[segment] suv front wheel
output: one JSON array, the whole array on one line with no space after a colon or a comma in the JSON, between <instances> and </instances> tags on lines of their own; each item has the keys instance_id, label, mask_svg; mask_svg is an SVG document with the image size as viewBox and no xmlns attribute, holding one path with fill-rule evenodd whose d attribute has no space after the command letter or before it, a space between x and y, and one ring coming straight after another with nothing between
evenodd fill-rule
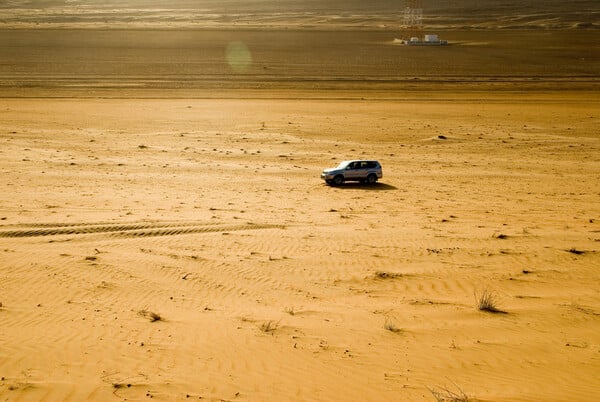
<instances>
[{"instance_id":1,"label":"suv front wheel","mask_svg":"<svg viewBox=\"0 0 600 402\"><path fill-rule=\"evenodd\" d=\"M344 177L342 175L338 175L334 177L333 182L334 185L338 186L344 183Z\"/></svg>"}]
</instances>

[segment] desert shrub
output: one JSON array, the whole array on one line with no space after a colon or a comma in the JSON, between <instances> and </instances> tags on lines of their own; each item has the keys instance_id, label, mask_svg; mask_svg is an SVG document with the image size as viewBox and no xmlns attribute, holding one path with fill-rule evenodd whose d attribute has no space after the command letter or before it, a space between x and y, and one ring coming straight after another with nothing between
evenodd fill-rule
<instances>
[{"instance_id":1,"label":"desert shrub","mask_svg":"<svg viewBox=\"0 0 600 402\"><path fill-rule=\"evenodd\" d=\"M150 320L150 322L154 322L163 320L163 317L162 317L157 313L147 310L139 310L138 315L139 315Z\"/></svg>"},{"instance_id":2,"label":"desert shrub","mask_svg":"<svg viewBox=\"0 0 600 402\"><path fill-rule=\"evenodd\" d=\"M498 308L497 299L494 293L485 287L480 294L475 294L477 308L481 311L493 313L506 313L506 312Z\"/></svg>"}]
</instances>

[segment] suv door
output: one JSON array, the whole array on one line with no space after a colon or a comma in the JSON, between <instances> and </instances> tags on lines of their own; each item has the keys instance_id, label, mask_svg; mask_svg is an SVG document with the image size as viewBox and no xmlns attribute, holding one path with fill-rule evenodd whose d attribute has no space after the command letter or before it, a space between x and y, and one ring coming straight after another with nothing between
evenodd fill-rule
<instances>
[{"instance_id":1,"label":"suv door","mask_svg":"<svg viewBox=\"0 0 600 402\"><path fill-rule=\"evenodd\" d=\"M366 179L369 169L369 163L365 161L361 161L363 162L360 162L360 166L355 170L356 174L355 178L361 180Z\"/></svg>"},{"instance_id":2,"label":"suv door","mask_svg":"<svg viewBox=\"0 0 600 402\"><path fill-rule=\"evenodd\" d=\"M360 166L360 162L351 162L353 163L349 164L344 173L345 179L346 180L355 180L357 177L357 172L360 170L356 168Z\"/></svg>"}]
</instances>

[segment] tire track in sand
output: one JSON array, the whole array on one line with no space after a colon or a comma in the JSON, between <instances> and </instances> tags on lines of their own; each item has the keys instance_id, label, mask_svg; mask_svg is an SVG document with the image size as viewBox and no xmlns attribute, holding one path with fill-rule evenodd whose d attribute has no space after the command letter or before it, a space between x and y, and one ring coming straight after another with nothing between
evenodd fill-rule
<instances>
[{"instance_id":1,"label":"tire track in sand","mask_svg":"<svg viewBox=\"0 0 600 402\"><path fill-rule=\"evenodd\" d=\"M71 367L71 362L78 362L78 369L89 378L103 371L142 372L150 362L154 366L174 365L174 357L182 354L169 338L180 331L172 328L194 328L196 333L216 316L241 304L246 304L270 288L271 284L230 285L228 277L238 278L236 271L237 251L234 246L241 236L234 236L234 231L283 228L282 226L232 222L139 222L53 224L0 226L0 243L8 250L0 254L0 264L6 267L1 280L5 307L1 314L6 325L3 330L8 340L0 356L2 372L9 372L15 367L37 367L50 361L58 367L45 381L52 383ZM60 390L48 391L40 386L39 390L60 399L86 399L86 395L79 395L69 383ZM156 332L158 325L148 323L136 312L145 308L159 313L169 322ZM106 385L97 379L97 387L91 391L110 395L114 390L109 381ZM280 230L265 230L257 237L273 239ZM99 365L92 356L99 354L112 356L110 360ZM248 232L243 238L254 243L254 235ZM174 350L173 354L154 353L164 349ZM53 241L67 237L78 242ZM239 292L248 292L249 296L240 296ZM231 294L238 297L232 303ZM228 232L233 236L219 236Z\"/></svg>"},{"instance_id":2,"label":"tire track in sand","mask_svg":"<svg viewBox=\"0 0 600 402\"><path fill-rule=\"evenodd\" d=\"M110 237L128 238L147 237L172 236L186 234L219 232L266 229L278 228L283 229L284 225L260 224L255 224L251 223L231 225L232 224L211 224L195 222L165 223L158 222L150 223L137 223L133 222L128 224L117 223L113 224L102 224L92 225L84 223L66 224L59 223L54 226L47 224L34 225L26 226L21 229L4 230L0 230L0 238L23 238L53 236L72 235L106 234Z\"/></svg>"}]
</instances>

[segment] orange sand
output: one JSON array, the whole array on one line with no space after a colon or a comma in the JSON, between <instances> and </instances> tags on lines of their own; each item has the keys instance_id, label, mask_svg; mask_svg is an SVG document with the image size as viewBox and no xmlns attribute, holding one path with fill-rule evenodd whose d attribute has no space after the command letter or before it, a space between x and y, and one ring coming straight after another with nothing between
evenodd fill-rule
<instances>
[{"instance_id":1,"label":"orange sand","mask_svg":"<svg viewBox=\"0 0 600 402\"><path fill-rule=\"evenodd\" d=\"M600 391L600 295L597 276L600 263L600 101L596 94L567 92L526 97L506 95L447 96L447 100L231 99L84 100L0 99L0 370L0 400L170 400L191 399L240 401L325 400L435 400L430 390L463 392L475 401L595 400ZM384 178L374 187L351 184L333 189L319 179L320 170L351 158L377 158L384 165ZM477 311L475 297L487 288L505 314ZM157 313L161 319L151 323L149 313Z\"/></svg>"}]
</instances>

